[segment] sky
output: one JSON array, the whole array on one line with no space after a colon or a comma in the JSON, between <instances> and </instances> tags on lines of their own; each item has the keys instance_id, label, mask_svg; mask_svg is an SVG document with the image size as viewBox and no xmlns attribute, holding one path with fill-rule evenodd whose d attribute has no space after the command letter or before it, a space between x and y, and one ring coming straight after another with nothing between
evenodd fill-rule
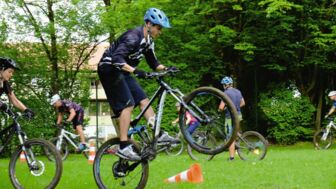
<instances>
[{"instance_id":1,"label":"sky","mask_svg":"<svg viewBox=\"0 0 336 189\"><path fill-rule=\"evenodd\" d=\"M20 15L25 15L24 9L17 7L13 10L10 9L3 0L0 0L0 22L6 21L9 33L8 37L7 42L13 43L25 41L30 42L41 42L37 37L36 38L32 29L30 29L30 32L27 32L27 26L22 23L18 22L13 18L13 14ZM42 25L46 25L48 23L48 19L42 11L34 6L29 6L34 15L39 21ZM89 9L93 10L100 4L104 1L92 0L84 0L81 2L86 2L85 6ZM59 0L60 3L54 5L52 9L57 10L61 6L72 6L69 0ZM57 32L58 38L63 37L62 33L65 33L64 28L59 27L56 25ZM44 0L26 0L26 2L31 2L38 3L45 6ZM77 37L85 36L85 31L78 31L78 33L74 32L74 36L79 36ZM107 36L103 36L99 39L105 39ZM99 20L98 15L93 19ZM78 39L85 41L86 38L82 39Z\"/></svg>"}]
</instances>

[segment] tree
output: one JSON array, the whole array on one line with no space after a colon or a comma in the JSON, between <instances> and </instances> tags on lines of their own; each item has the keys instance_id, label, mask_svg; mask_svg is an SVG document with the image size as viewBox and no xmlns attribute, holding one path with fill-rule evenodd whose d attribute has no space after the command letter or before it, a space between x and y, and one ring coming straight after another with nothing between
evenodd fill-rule
<instances>
[{"instance_id":1,"label":"tree","mask_svg":"<svg viewBox=\"0 0 336 189\"><path fill-rule=\"evenodd\" d=\"M62 0L30 1L18 0L20 1L6 1L6 5L12 12L11 22L16 24L11 26L11 29L22 32L26 36L31 36L30 42L34 42L38 44L34 47L38 47L41 52L38 56L47 58L43 61L47 61L51 72L50 77L50 94L59 93L61 88L65 96L69 97L77 95L76 90L72 90L75 85L79 71L83 69L89 58L97 45L101 42L99 38L101 33L99 18L101 9L100 4L85 0L83 1L66 1ZM68 88L71 90L64 90ZM19 27L23 25L24 27Z\"/></svg>"}]
</instances>

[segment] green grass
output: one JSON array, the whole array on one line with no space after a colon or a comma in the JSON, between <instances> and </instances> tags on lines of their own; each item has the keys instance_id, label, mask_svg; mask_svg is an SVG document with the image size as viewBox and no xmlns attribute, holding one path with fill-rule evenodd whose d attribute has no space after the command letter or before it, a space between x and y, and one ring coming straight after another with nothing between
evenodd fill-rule
<instances>
[{"instance_id":1,"label":"green grass","mask_svg":"<svg viewBox=\"0 0 336 189\"><path fill-rule=\"evenodd\" d=\"M186 153L177 157L169 157L164 154L160 154L154 161L150 162L149 179L146 188L155 189L159 188L168 189L184 188L207 189L224 189L222 188L243 189L329 189L336 188L336 165L335 161L336 151L335 149L320 151L315 150L310 143L303 143L287 147L275 146L270 147L265 159L256 163L245 161L241 161L237 156L235 161L231 162L226 161L229 154L225 153L217 155L211 162L201 161L199 162L201 166L204 178L204 182L200 184L182 183L171 183L167 184L162 181L167 178L188 169L195 161L191 160ZM89 189L93 189L97 188L93 178L92 167L82 155L72 155L64 162L63 175L57 189L70 189L74 188ZM9 180L8 171L8 159L1 159L0 162L0 189L12 188Z\"/></svg>"}]
</instances>

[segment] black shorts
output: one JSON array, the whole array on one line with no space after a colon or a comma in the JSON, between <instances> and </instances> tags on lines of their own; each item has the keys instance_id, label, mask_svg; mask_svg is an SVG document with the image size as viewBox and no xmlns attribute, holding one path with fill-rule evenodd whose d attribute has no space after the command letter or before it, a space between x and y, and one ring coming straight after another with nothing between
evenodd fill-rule
<instances>
[{"instance_id":1,"label":"black shorts","mask_svg":"<svg viewBox=\"0 0 336 189\"><path fill-rule=\"evenodd\" d=\"M105 91L106 96L109 103L115 115L119 115L121 111L127 107L133 106L137 106L141 101L147 98L145 93L135 79L128 73L123 72L115 68L111 65L107 64L102 64L104 65L98 66L98 74L101 82Z\"/></svg>"},{"instance_id":2,"label":"black shorts","mask_svg":"<svg viewBox=\"0 0 336 189\"><path fill-rule=\"evenodd\" d=\"M76 126L80 125L83 126L84 120L84 112L85 111L81 110L76 112L76 116L74 117L72 121L73 125L73 128L76 129Z\"/></svg>"}]
</instances>

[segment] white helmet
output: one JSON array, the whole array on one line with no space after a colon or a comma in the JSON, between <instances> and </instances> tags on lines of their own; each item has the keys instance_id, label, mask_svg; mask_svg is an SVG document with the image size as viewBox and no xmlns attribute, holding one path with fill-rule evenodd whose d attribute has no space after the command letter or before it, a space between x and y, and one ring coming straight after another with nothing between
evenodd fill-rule
<instances>
[{"instance_id":1,"label":"white helmet","mask_svg":"<svg viewBox=\"0 0 336 189\"><path fill-rule=\"evenodd\" d=\"M335 96L336 95L336 91L331 91L330 93L329 91L328 97Z\"/></svg>"},{"instance_id":2,"label":"white helmet","mask_svg":"<svg viewBox=\"0 0 336 189\"><path fill-rule=\"evenodd\" d=\"M50 105L54 105L57 101L61 99L59 95L57 94L55 94L55 96L54 94L50 100Z\"/></svg>"}]
</instances>

